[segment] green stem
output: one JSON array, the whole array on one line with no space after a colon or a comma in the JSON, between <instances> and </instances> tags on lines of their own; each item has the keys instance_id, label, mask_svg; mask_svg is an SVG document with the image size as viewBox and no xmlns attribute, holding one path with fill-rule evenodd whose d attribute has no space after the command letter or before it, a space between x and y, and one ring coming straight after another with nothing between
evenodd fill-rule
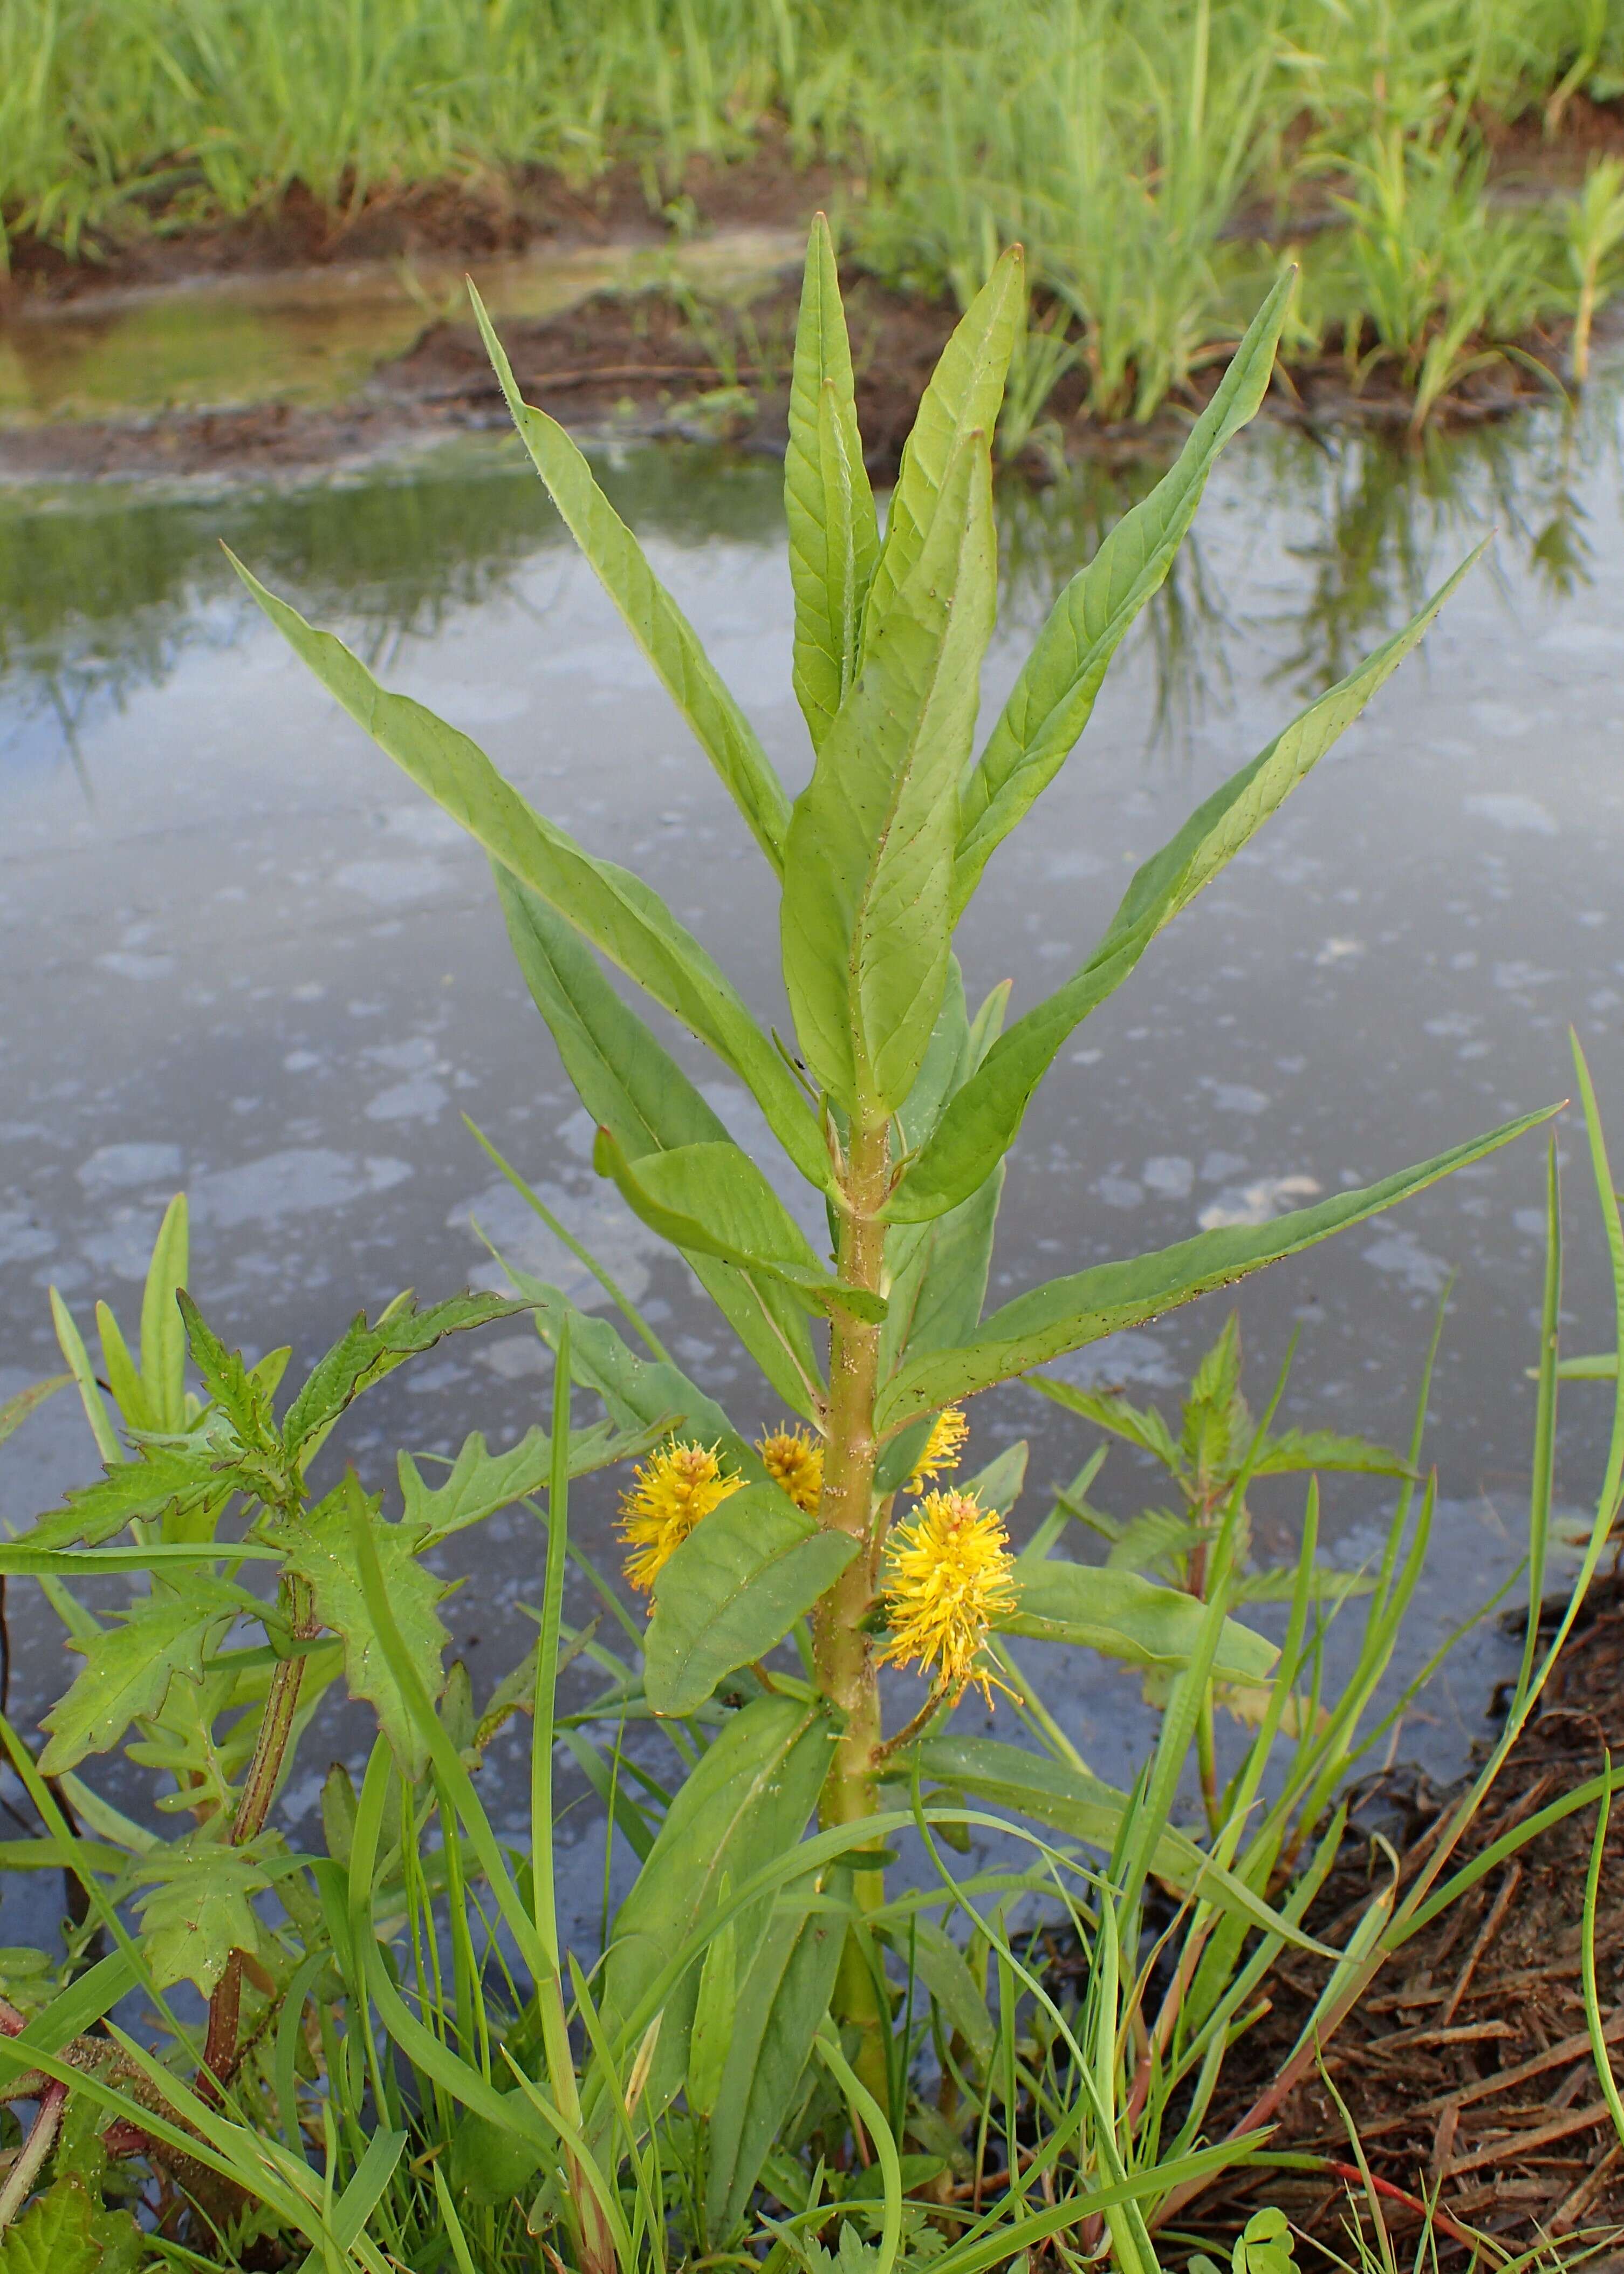
<instances>
[{"instance_id":1,"label":"green stem","mask_svg":"<svg viewBox=\"0 0 1624 2274\"><path fill-rule=\"evenodd\" d=\"M818 1690L841 1716L842 1727L820 1803L820 1823L825 1829L853 1823L876 1812L876 1766L882 1735L874 1645L863 1626L877 1592L881 1541L876 1521L874 1411L878 1384L880 1339L879 1327L838 1315L831 1333L829 1417L820 1521L859 1541L861 1550L817 1607L813 1622L814 1664ZM883 1124L853 1131L844 1184L846 1201L838 1242L838 1274L846 1284L879 1291L883 1275L883 1227L876 1216L889 1190L889 1131ZM882 2015L873 1978L861 1951L849 1938L835 1992L838 2014L863 2029L857 2066L871 2090L888 2090ZM874 1909L883 1899L883 1875L878 1871L856 1873L853 1892L861 1909Z\"/></svg>"},{"instance_id":2,"label":"green stem","mask_svg":"<svg viewBox=\"0 0 1624 2274\"><path fill-rule=\"evenodd\" d=\"M231 1832L232 1846L247 1845L264 1826L279 1782L287 1750L292 1736L305 1662L304 1653L282 1660L276 1667ZM205 2072L223 2082L235 2068L237 2051L242 1975L241 1954L233 1951L210 1999L204 2055ZM282 1601L295 1640L308 1640L317 1630L312 1593L307 1581L284 1577Z\"/></svg>"}]
</instances>

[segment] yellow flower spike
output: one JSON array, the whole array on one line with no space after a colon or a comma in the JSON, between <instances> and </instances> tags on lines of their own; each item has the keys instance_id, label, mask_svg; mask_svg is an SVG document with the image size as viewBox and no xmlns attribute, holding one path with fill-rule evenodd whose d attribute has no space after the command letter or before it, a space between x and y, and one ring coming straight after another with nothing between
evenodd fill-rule
<instances>
[{"instance_id":1,"label":"yellow flower spike","mask_svg":"<svg viewBox=\"0 0 1624 2274\"><path fill-rule=\"evenodd\" d=\"M906 1488L911 1495L923 1492L926 1483L957 1469L968 1435L968 1423L962 1407L948 1406L936 1418L929 1438Z\"/></svg>"},{"instance_id":2,"label":"yellow flower spike","mask_svg":"<svg viewBox=\"0 0 1624 2274\"><path fill-rule=\"evenodd\" d=\"M909 1519L893 1529L887 1545L886 1581L889 1638L877 1655L883 1662L917 1663L942 1692L958 1695L971 1681L980 1685L990 1706L995 1678L975 1665L993 1618L1015 1608L1018 1597L1006 1529L997 1513L985 1510L972 1493L933 1492L920 1502Z\"/></svg>"},{"instance_id":3,"label":"yellow flower spike","mask_svg":"<svg viewBox=\"0 0 1624 2274\"><path fill-rule=\"evenodd\" d=\"M815 1515L821 1496L823 1466L823 1446L802 1428L785 1427L757 1440L756 1448L770 1475L801 1511Z\"/></svg>"},{"instance_id":4,"label":"yellow flower spike","mask_svg":"<svg viewBox=\"0 0 1624 2274\"><path fill-rule=\"evenodd\" d=\"M692 1443L675 1442L660 1448L635 1470L635 1486L621 1495L620 1532L629 1550L624 1566L627 1580L635 1590L648 1593L668 1559L699 1523L742 1485L744 1479L722 1473L716 1449Z\"/></svg>"}]
</instances>

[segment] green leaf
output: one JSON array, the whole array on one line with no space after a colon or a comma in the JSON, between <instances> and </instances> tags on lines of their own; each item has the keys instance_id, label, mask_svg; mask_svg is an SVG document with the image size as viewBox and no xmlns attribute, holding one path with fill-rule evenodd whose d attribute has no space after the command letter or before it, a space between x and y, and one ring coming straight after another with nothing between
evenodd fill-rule
<instances>
[{"instance_id":1,"label":"green leaf","mask_svg":"<svg viewBox=\"0 0 1624 2274\"><path fill-rule=\"evenodd\" d=\"M548 1434L538 1424L504 1453L489 1453L482 1432L466 1437L442 1485L433 1488L425 1482L415 1458L404 1451L397 1457L397 1472L403 1502L402 1526L418 1535L419 1551L545 1487L551 1472L552 1446ZM569 1474L574 1479L647 1449L649 1431L617 1432L606 1424L588 1430L572 1432L569 1443Z\"/></svg>"},{"instance_id":2,"label":"green leaf","mask_svg":"<svg viewBox=\"0 0 1624 2274\"><path fill-rule=\"evenodd\" d=\"M1260 1226L1226 1226L1136 1259L1100 1266L1049 1283L1007 1304L987 1321L974 1341L958 1349L925 1355L909 1363L880 1394L876 1422L888 1430L1124 1328L1139 1325L1217 1286L1229 1284L1404 1200L1550 1118L1556 1106L1525 1115L1369 1187L1349 1191Z\"/></svg>"},{"instance_id":3,"label":"green leaf","mask_svg":"<svg viewBox=\"0 0 1624 2274\"><path fill-rule=\"evenodd\" d=\"M1414 1473L1407 1458L1394 1449L1357 1438L1319 1430L1303 1431L1294 1429L1267 1438L1251 1467L1253 1476L1326 1470L1403 1478Z\"/></svg>"},{"instance_id":4,"label":"green leaf","mask_svg":"<svg viewBox=\"0 0 1624 2274\"><path fill-rule=\"evenodd\" d=\"M808 1309L876 1320L884 1316L885 1299L866 1289L846 1286L821 1269L807 1239L756 1164L732 1141L681 1147L629 1162L609 1131L599 1129L592 1156L598 1173L611 1178L638 1218L675 1246L782 1282ZM809 1343L804 1348L809 1371L814 1366Z\"/></svg>"},{"instance_id":5,"label":"green leaf","mask_svg":"<svg viewBox=\"0 0 1624 2274\"><path fill-rule=\"evenodd\" d=\"M858 1543L842 1532L821 1529L774 1488L753 1486L731 1495L695 1528L670 1557L656 1580L644 1656L644 1691L656 1713L676 1716L694 1713L726 1675L764 1656L824 1593L858 1551Z\"/></svg>"},{"instance_id":6,"label":"green leaf","mask_svg":"<svg viewBox=\"0 0 1624 2274\"><path fill-rule=\"evenodd\" d=\"M233 1949L253 1954L259 1949L259 1931L252 1899L272 1884L252 1846L232 1846L199 1830L154 1849L139 1865L136 1879L147 1891L138 1895L143 1954L159 1989L166 1989L183 1980L192 1980L206 1998L213 1994Z\"/></svg>"},{"instance_id":7,"label":"green leaf","mask_svg":"<svg viewBox=\"0 0 1624 2274\"><path fill-rule=\"evenodd\" d=\"M651 2120L668 2103L685 2078L700 1966L693 1962L676 1982L669 1980L673 1960L720 1907L724 1882L737 1886L800 1841L828 1770L833 1731L825 1716L785 1696L758 1698L727 1722L678 1791L629 1894L617 1914L604 1970L603 2024L612 2044L635 2044L658 2009L665 2015L642 2109ZM738 1918L738 1962L741 1971L752 1967L771 1907L761 1902Z\"/></svg>"},{"instance_id":8,"label":"green leaf","mask_svg":"<svg viewBox=\"0 0 1624 2274\"><path fill-rule=\"evenodd\" d=\"M855 417L852 365L832 237L821 214L812 222L792 369L785 478L785 500L795 610L793 683L816 749L821 747L856 674L863 612L878 550L877 522Z\"/></svg>"},{"instance_id":9,"label":"green leaf","mask_svg":"<svg viewBox=\"0 0 1624 2274\"><path fill-rule=\"evenodd\" d=\"M1157 1584L1132 1570L1048 1560L1020 1568L1019 1608L994 1621L997 1630L1015 1637L1086 1647L1132 1663L1177 1668L1188 1664L1198 1649L1207 1606L1182 1590ZM1234 1621L1224 1620L1214 1667L1215 1678L1256 1683L1267 1679L1278 1658L1277 1646Z\"/></svg>"},{"instance_id":10,"label":"green leaf","mask_svg":"<svg viewBox=\"0 0 1624 2274\"><path fill-rule=\"evenodd\" d=\"M19 1542L0 1542L0 1577L96 1577L139 1570L161 1575L192 1569L204 1569L222 1562L259 1561L281 1562L280 1550L267 1545L241 1541L200 1543L155 1541L120 1547L51 1549L34 1547L32 1533Z\"/></svg>"},{"instance_id":11,"label":"green leaf","mask_svg":"<svg viewBox=\"0 0 1624 2274\"><path fill-rule=\"evenodd\" d=\"M1134 620L1163 582L1199 506L1208 474L1223 446L1253 417L1267 391L1295 279L1289 272L1276 284L1251 325L1212 399L1192 429L1178 458L1151 493L1115 524L1091 561L1062 591L965 787L953 886L954 920L971 899L989 855L1021 819L1061 767L1086 728L1108 666Z\"/></svg>"},{"instance_id":12,"label":"green leaf","mask_svg":"<svg viewBox=\"0 0 1624 2274\"><path fill-rule=\"evenodd\" d=\"M1179 1468L1179 1453L1166 1423L1155 1408L1138 1409L1118 1393L1080 1389L1055 1376L1027 1374L1027 1386L1061 1406L1151 1454L1171 1471Z\"/></svg>"},{"instance_id":13,"label":"green leaf","mask_svg":"<svg viewBox=\"0 0 1624 2274\"><path fill-rule=\"evenodd\" d=\"M543 2158L536 2145L518 2133L500 2127L481 2112L465 2109L454 2119L448 2158L450 2183L455 2199L484 2205L503 2205L532 2196Z\"/></svg>"},{"instance_id":14,"label":"green leaf","mask_svg":"<svg viewBox=\"0 0 1624 2274\"><path fill-rule=\"evenodd\" d=\"M94 2274L102 2258L102 2246L93 2232L94 2209L90 2195L81 2182L70 2173L60 2177L28 2207L0 2241L0 2274Z\"/></svg>"},{"instance_id":15,"label":"green leaf","mask_svg":"<svg viewBox=\"0 0 1624 2274\"><path fill-rule=\"evenodd\" d=\"M571 1380L602 1400L614 1426L626 1431L659 1427L718 1447L726 1468L756 1481L767 1481L767 1473L756 1449L734 1430L726 1412L671 1361L651 1361L633 1353L611 1321L583 1312L558 1290L505 1262L503 1268L532 1307L542 1338L556 1352L563 1323L568 1320Z\"/></svg>"},{"instance_id":16,"label":"green leaf","mask_svg":"<svg viewBox=\"0 0 1624 2274\"><path fill-rule=\"evenodd\" d=\"M142 1383L155 1428L171 1433L184 1428L185 1418L184 1369L186 1346L184 1326L177 1308L176 1297L188 1277L189 1245L187 1205L184 1194L177 1194L169 1204L156 1237L144 1289L140 1333Z\"/></svg>"},{"instance_id":17,"label":"green leaf","mask_svg":"<svg viewBox=\"0 0 1624 2274\"><path fill-rule=\"evenodd\" d=\"M89 1754L107 1751L118 1742L132 1721L157 1713L174 1675L200 1679L205 1643L211 1630L234 1618L254 1600L243 1591L199 1575L191 1576L172 1592L168 1586L139 1600L123 1621L104 1629L93 1643L70 1645L86 1651L87 1661L66 1693L41 1722L51 1737L41 1758L41 1773L51 1775L73 1767Z\"/></svg>"},{"instance_id":18,"label":"green leaf","mask_svg":"<svg viewBox=\"0 0 1624 2274\"><path fill-rule=\"evenodd\" d=\"M963 1485L962 1489L978 1498L984 1508L1007 1518L1024 1488L1029 1454L1027 1441L1020 1440L1005 1449Z\"/></svg>"},{"instance_id":19,"label":"green leaf","mask_svg":"<svg viewBox=\"0 0 1624 2274\"><path fill-rule=\"evenodd\" d=\"M883 1773L888 1778L911 1774L915 1760L922 1776L967 1796L1028 1818L1108 1854L1114 1849L1133 1801L1085 1772L996 1740L948 1736L929 1738L888 1762ZM1300 1948L1320 1948L1268 1907L1239 1877L1218 1866L1188 1835L1169 1826L1156 1846L1150 1867L1154 1875L1182 1894L1198 1891L1207 1900Z\"/></svg>"},{"instance_id":20,"label":"green leaf","mask_svg":"<svg viewBox=\"0 0 1624 2274\"><path fill-rule=\"evenodd\" d=\"M478 293L470 279L469 289L481 335L518 433L564 522L676 706L681 712L775 870L781 870L789 802L758 739L710 661L691 626L654 574L635 538L617 515L595 480L587 460L562 426L543 411L525 403Z\"/></svg>"},{"instance_id":21,"label":"green leaf","mask_svg":"<svg viewBox=\"0 0 1624 2274\"><path fill-rule=\"evenodd\" d=\"M356 1522L363 1523L375 1547L387 1601L410 1658L432 1702L437 1701L445 1687L443 1653L449 1637L435 1609L446 1585L417 1562L415 1550L422 1542L417 1529L383 1521L378 1499L365 1495L351 1471L335 1491L288 1530L287 1569L312 1585L317 1618L342 1640L349 1694L371 1702L408 1782L422 1774L427 1758L423 1737L376 1630L357 1565L353 1537Z\"/></svg>"},{"instance_id":22,"label":"green leaf","mask_svg":"<svg viewBox=\"0 0 1624 2274\"><path fill-rule=\"evenodd\" d=\"M950 338L919 405L888 509L885 538L871 584L864 635L865 654L924 550L955 457L971 433L989 439L995 430L1009 363L1025 304L1024 256L1019 245L1008 248Z\"/></svg>"},{"instance_id":23,"label":"green leaf","mask_svg":"<svg viewBox=\"0 0 1624 2274\"><path fill-rule=\"evenodd\" d=\"M4 1443L29 1417L73 1379L71 1373L62 1373L30 1384L0 1405L0 1443Z\"/></svg>"},{"instance_id":24,"label":"green leaf","mask_svg":"<svg viewBox=\"0 0 1624 2274\"><path fill-rule=\"evenodd\" d=\"M289 1455L307 1463L338 1418L354 1399L416 1354L427 1351L449 1333L465 1330L524 1313L531 1307L528 1301L485 1293L464 1293L418 1312L407 1298L389 1306L373 1326L359 1313L339 1341L318 1362L283 1418L282 1438Z\"/></svg>"},{"instance_id":25,"label":"green leaf","mask_svg":"<svg viewBox=\"0 0 1624 2274\"><path fill-rule=\"evenodd\" d=\"M1233 2247L1231 2256L1232 2274L1298 2274L1293 2253L1293 2233L1284 2212L1270 2206L1252 2215Z\"/></svg>"},{"instance_id":26,"label":"green leaf","mask_svg":"<svg viewBox=\"0 0 1624 2274\"><path fill-rule=\"evenodd\" d=\"M80 1540L93 1546L109 1538L132 1521L157 1517L174 1502L187 1505L222 1488L212 1448L152 1447L142 1460L109 1464L105 1476L91 1486L67 1493L64 1508L42 1514L26 1538L30 1547L49 1547Z\"/></svg>"},{"instance_id":27,"label":"green leaf","mask_svg":"<svg viewBox=\"0 0 1624 2274\"><path fill-rule=\"evenodd\" d=\"M837 1866L822 1877L795 1883L778 1899L739 1994L728 2055L711 2116L708 2140L706 2222L712 2246L720 2248L737 2225L800 2087L817 2029L828 2008L846 1931L841 1906L850 1901L850 1872Z\"/></svg>"},{"instance_id":28,"label":"green leaf","mask_svg":"<svg viewBox=\"0 0 1624 2274\"><path fill-rule=\"evenodd\" d=\"M529 990L559 1049L567 1073L593 1123L611 1129L629 1159L691 1143L726 1141L727 1129L643 1020L621 1000L585 943L548 902L497 862L493 872L511 945Z\"/></svg>"},{"instance_id":29,"label":"green leaf","mask_svg":"<svg viewBox=\"0 0 1624 2274\"><path fill-rule=\"evenodd\" d=\"M953 1101L883 1212L892 1221L936 1216L978 1186L1014 1141L1029 1101L1064 1041L1129 975L1154 938L1232 859L1302 781L1414 647L1480 553L1479 546L1405 628L1304 712L1286 729L1199 806L1170 841L1138 870L1101 942L1073 978L1008 1028Z\"/></svg>"},{"instance_id":30,"label":"green leaf","mask_svg":"<svg viewBox=\"0 0 1624 2274\"><path fill-rule=\"evenodd\" d=\"M213 1332L184 1288L174 1297L183 1321L185 1340L210 1397L227 1417L243 1446L262 1452L280 1449L280 1441L272 1415L270 1397L244 1363L240 1352L229 1350Z\"/></svg>"},{"instance_id":31,"label":"green leaf","mask_svg":"<svg viewBox=\"0 0 1624 2274\"><path fill-rule=\"evenodd\" d=\"M115 1314L104 1300L98 1299L94 1309L102 1355L104 1379L127 1429L159 1432L161 1423L150 1405L137 1362L132 1355Z\"/></svg>"},{"instance_id":32,"label":"green leaf","mask_svg":"<svg viewBox=\"0 0 1624 2274\"><path fill-rule=\"evenodd\" d=\"M339 640L314 630L229 553L244 583L304 661L395 762L479 841L488 853L553 907L716 1053L749 1087L786 1150L809 1181L826 1190L832 1173L817 1122L793 1077L719 968L648 886L628 870L590 856L562 831L535 812L472 741L413 701L387 693Z\"/></svg>"},{"instance_id":33,"label":"green leaf","mask_svg":"<svg viewBox=\"0 0 1624 2274\"><path fill-rule=\"evenodd\" d=\"M926 1053L947 982L951 937L948 906L960 775L969 755L978 702L980 666L994 619L996 553L986 433L967 433L946 471L939 510L911 572L865 644L861 671L818 753L810 783L796 801L788 832L782 914L783 969L797 1034L808 1066L828 1092L868 1124L886 1117L909 1095Z\"/></svg>"},{"instance_id":34,"label":"green leaf","mask_svg":"<svg viewBox=\"0 0 1624 2274\"><path fill-rule=\"evenodd\" d=\"M735 2022L737 1998L737 1923L730 1917L710 1939L701 1968L695 2012L690 2039L686 2090L689 2112L704 2120L711 2116L722 2082Z\"/></svg>"},{"instance_id":35,"label":"green leaf","mask_svg":"<svg viewBox=\"0 0 1624 2274\"><path fill-rule=\"evenodd\" d=\"M936 1921L917 1915L905 1926L887 1929L886 1938L904 1965L912 1964L940 2011L948 2033L956 2032L964 2039L975 2060L985 2072L996 2042L995 2024L989 2007L963 1954Z\"/></svg>"}]
</instances>

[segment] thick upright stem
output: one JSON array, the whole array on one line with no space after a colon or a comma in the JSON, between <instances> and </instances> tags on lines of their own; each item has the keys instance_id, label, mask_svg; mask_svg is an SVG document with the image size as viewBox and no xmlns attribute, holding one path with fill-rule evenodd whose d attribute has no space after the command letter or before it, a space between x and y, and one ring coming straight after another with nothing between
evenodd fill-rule
<instances>
[{"instance_id":1,"label":"thick upright stem","mask_svg":"<svg viewBox=\"0 0 1624 2274\"><path fill-rule=\"evenodd\" d=\"M878 1383L880 1328L838 1316L831 1335L829 1422L820 1514L823 1525L843 1531L860 1543L860 1551L818 1607L814 1620L815 1660L819 1689L843 1716L843 1728L820 1803L820 1822L826 1828L853 1822L874 1812L876 1800L876 1762L882 1735L874 1644L862 1627L877 1593L881 1543L875 1518L875 1404ZM883 1123L852 1133L845 1186L847 1206L838 1241L838 1269L846 1284L879 1291L883 1275L883 1226L876 1218L889 1188L889 1132ZM836 1996L845 2018L865 2024L868 2043L859 2052L859 2074L883 2075L879 2014L873 1984L856 1949L849 1942ZM855 1896L865 1909L877 1905L883 1889L880 1872L859 1872Z\"/></svg>"}]
</instances>

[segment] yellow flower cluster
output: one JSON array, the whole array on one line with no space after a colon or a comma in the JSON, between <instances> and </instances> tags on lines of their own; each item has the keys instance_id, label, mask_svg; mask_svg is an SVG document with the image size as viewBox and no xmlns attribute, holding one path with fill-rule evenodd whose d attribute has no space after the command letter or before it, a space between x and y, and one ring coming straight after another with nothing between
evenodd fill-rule
<instances>
[{"instance_id":1,"label":"yellow flower cluster","mask_svg":"<svg viewBox=\"0 0 1624 2274\"><path fill-rule=\"evenodd\" d=\"M936 1418L929 1440L906 1488L914 1496L922 1493L927 1483L957 1468L968 1435L968 1424L962 1407L948 1406Z\"/></svg>"},{"instance_id":2,"label":"yellow flower cluster","mask_svg":"<svg viewBox=\"0 0 1624 2274\"><path fill-rule=\"evenodd\" d=\"M624 1562L627 1579L636 1591L649 1593L663 1566L700 1521L743 1485L744 1479L722 1472L716 1448L679 1442L659 1448L635 1469L634 1486L621 1496L620 1531L630 1551Z\"/></svg>"},{"instance_id":3,"label":"yellow flower cluster","mask_svg":"<svg viewBox=\"0 0 1624 2274\"><path fill-rule=\"evenodd\" d=\"M816 1512L822 1490L823 1466L823 1447L804 1429L786 1426L757 1441L756 1449L769 1474L798 1508L809 1516Z\"/></svg>"},{"instance_id":4,"label":"yellow flower cluster","mask_svg":"<svg viewBox=\"0 0 1624 2274\"><path fill-rule=\"evenodd\" d=\"M992 1620L1013 1609L1018 1599L1006 1530L996 1512L984 1510L974 1493L948 1491L927 1495L907 1520L895 1527L887 1544L886 1582L889 1638L878 1654L882 1661L918 1664L943 1691L956 1695L973 1681L981 1687L990 1706L993 1677L976 1665Z\"/></svg>"}]
</instances>

